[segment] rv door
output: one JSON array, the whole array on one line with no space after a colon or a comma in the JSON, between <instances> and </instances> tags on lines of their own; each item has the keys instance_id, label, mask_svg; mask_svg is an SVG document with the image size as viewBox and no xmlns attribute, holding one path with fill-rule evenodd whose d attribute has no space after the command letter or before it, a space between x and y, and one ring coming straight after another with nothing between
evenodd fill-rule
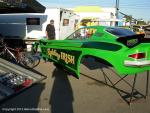
<instances>
[{"instance_id":1,"label":"rv door","mask_svg":"<svg viewBox=\"0 0 150 113\"><path fill-rule=\"evenodd\" d=\"M60 16L61 16L60 25L60 33L59 37L60 35L59 39L62 40L66 37L70 35L74 30L75 17L74 19L73 15L74 16L73 12L69 11L63 11Z\"/></svg>"}]
</instances>

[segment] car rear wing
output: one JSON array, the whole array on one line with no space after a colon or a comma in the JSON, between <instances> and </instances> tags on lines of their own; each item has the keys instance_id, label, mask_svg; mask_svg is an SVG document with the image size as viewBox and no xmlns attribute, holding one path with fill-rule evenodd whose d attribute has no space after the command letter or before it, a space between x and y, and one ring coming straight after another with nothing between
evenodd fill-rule
<instances>
[{"instance_id":1,"label":"car rear wing","mask_svg":"<svg viewBox=\"0 0 150 113\"><path fill-rule=\"evenodd\" d=\"M142 41L142 43L150 43L150 38L143 38Z\"/></svg>"},{"instance_id":2,"label":"car rear wing","mask_svg":"<svg viewBox=\"0 0 150 113\"><path fill-rule=\"evenodd\" d=\"M130 48L135 46L143 42L144 38L145 35L143 34L135 34L137 35L126 36L120 37L116 40L119 42Z\"/></svg>"}]
</instances>

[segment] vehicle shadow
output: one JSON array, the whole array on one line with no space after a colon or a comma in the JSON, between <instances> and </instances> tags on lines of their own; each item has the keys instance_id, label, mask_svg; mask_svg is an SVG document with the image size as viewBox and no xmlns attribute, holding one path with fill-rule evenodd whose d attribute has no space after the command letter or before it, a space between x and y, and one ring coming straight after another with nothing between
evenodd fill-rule
<instances>
[{"instance_id":1,"label":"vehicle shadow","mask_svg":"<svg viewBox=\"0 0 150 113\"><path fill-rule=\"evenodd\" d=\"M89 58L85 58L81 60L83 61L81 63L88 68L88 69L93 70L101 68L108 68L109 66L104 64L99 61L96 61L94 58L90 57Z\"/></svg>"},{"instance_id":2,"label":"vehicle shadow","mask_svg":"<svg viewBox=\"0 0 150 113\"><path fill-rule=\"evenodd\" d=\"M73 113L73 102L74 98L73 97L73 93L70 82L69 81L67 74L64 73L63 70L59 69L56 68L53 73L54 81L52 90L50 98L50 102L49 102L51 106L51 113Z\"/></svg>"},{"instance_id":3,"label":"vehicle shadow","mask_svg":"<svg viewBox=\"0 0 150 113\"><path fill-rule=\"evenodd\" d=\"M37 109L43 109L39 107L40 103L40 99L41 93L44 89L45 87L45 83L41 83L37 84L33 86L25 91L22 92L18 95L13 98L7 100L3 103L0 106L0 113L39 113L41 112Z\"/></svg>"}]
</instances>

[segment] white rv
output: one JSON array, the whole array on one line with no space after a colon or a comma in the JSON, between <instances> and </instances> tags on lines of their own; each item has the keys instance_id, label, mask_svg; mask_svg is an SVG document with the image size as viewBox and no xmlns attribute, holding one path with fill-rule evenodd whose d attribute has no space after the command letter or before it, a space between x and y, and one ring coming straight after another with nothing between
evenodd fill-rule
<instances>
[{"instance_id":1,"label":"white rv","mask_svg":"<svg viewBox=\"0 0 150 113\"><path fill-rule=\"evenodd\" d=\"M56 32L56 40L61 40L63 39L74 31L76 18L75 12L74 14L73 11L65 9L59 8L48 8L50 9L46 9L44 13L26 13L0 14L0 34L1 34L8 40L21 40L25 43L28 44L32 44L33 42L45 37L46 37L45 30L48 23L49 25L49 23L52 18L55 22L54 24Z\"/></svg>"}]
</instances>

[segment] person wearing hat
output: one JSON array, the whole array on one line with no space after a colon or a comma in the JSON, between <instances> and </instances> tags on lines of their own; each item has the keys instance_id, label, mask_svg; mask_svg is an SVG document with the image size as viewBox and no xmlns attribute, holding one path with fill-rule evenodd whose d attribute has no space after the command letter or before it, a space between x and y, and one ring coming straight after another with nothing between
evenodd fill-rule
<instances>
[{"instance_id":1,"label":"person wearing hat","mask_svg":"<svg viewBox=\"0 0 150 113\"><path fill-rule=\"evenodd\" d=\"M54 20L50 20L50 22L46 27L46 35L49 40L54 40L55 38L55 33Z\"/></svg>"}]
</instances>

